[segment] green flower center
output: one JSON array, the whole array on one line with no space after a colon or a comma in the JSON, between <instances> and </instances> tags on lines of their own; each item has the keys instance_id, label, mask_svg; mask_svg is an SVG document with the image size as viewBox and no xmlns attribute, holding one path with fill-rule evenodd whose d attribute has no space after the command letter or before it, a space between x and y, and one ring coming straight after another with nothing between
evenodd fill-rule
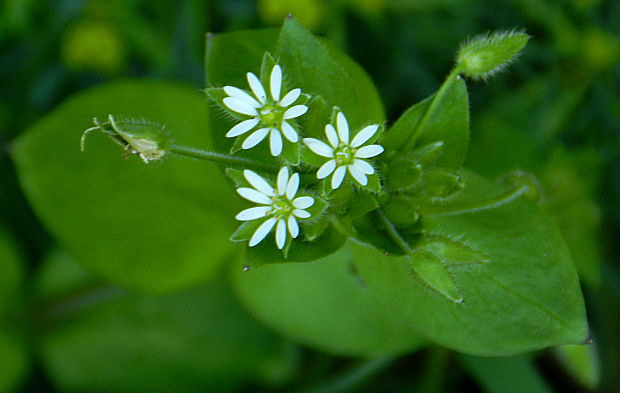
<instances>
[{"instance_id":1,"label":"green flower center","mask_svg":"<svg viewBox=\"0 0 620 393\"><path fill-rule=\"evenodd\" d=\"M348 145L340 145L334 152L334 157L338 166L348 165L353 164L355 157L356 149Z\"/></svg>"},{"instance_id":2,"label":"green flower center","mask_svg":"<svg viewBox=\"0 0 620 393\"><path fill-rule=\"evenodd\" d=\"M274 105L267 104L259 110L259 114L260 120L264 123L266 127L279 127L282 123L284 119L284 115L285 109Z\"/></svg>"},{"instance_id":3,"label":"green flower center","mask_svg":"<svg viewBox=\"0 0 620 393\"><path fill-rule=\"evenodd\" d=\"M295 208L290 200L284 195L282 196L276 196L272 197L273 204L272 205L272 214L275 218L279 219L283 218L285 219L289 217L292 213Z\"/></svg>"}]
</instances>

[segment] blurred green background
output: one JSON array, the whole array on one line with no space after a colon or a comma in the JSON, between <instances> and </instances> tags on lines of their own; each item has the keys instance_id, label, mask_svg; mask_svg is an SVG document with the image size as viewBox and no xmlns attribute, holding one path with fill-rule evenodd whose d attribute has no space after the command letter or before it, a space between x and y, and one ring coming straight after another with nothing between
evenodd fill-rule
<instances>
[{"instance_id":1,"label":"blurred green background","mask_svg":"<svg viewBox=\"0 0 620 393\"><path fill-rule=\"evenodd\" d=\"M0 327L0 392L493 392L617 392L620 381L620 132L620 2L612 0L193 0L164 1L126 0L1 0L0 5ZM265 270L265 288L290 298L290 303L267 317L258 310L274 306L244 283L236 250L208 248L208 255L218 262L203 267L204 254L190 248L201 242L219 243L233 230L223 224L221 233L177 239L187 252L177 270L151 272L176 276L172 284L155 284L141 258L166 258L146 243L129 256L136 261L135 269L115 270L114 261L131 246L127 239L145 228L160 228L147 236L151 242L170 238L177 217L198 217L182 228L199 228L200 221L226 192L212 196L206 190L222 180L209 166L189 161L161 165L167 176L165 185L138 161L115 160L120 152L93 137L90 158L78 165L63 166L54 160L78 154L79 132L88 127L93 113L108 114L111 107L98 108L98 103L109 102L140 116L140 109L185 126L179 138L200 145L209 145L202 132L204 72L204 33L277 26L291 12L310 30L331 39L365 68L380 90L390 120L437 89L451 68L458 45L468 37L496 29L524 28L533 38L521 57L509 70L484 83L469 82L472 113L472 139L468 167L492 178L518 168L536 175L545 191L543 203L559 226L574 256L586 297L593 340L592 346L559 348L511 358L487 359L461 355L414 340L376 344L367 337L401 331L377 306L365 303L334 306L330 299L346 297L353 286L345 270L301 272L300 284L285 284L292 277ZM286 322L291 310L302 308L311 290L332 296L316 300L334 307L333 316L309 308L298 324ZM368 321L343 318L349 306L385 322L358 336L334 335ZM65 211L48 199L64 197L52 185L41 187L36 172L75 185ZM144 190L155 192L163 210L170 204L184 207L152 217ZM20 141L26 130L34 135L75 125L75 130L30 143ZM328 276L341 286L299 289L306 276L323 283ZM234 201L222 212L203 219L225 222L237 207ZM105 221L122 204L132 211L128 218ZM100 218L82 210L87 203L100 207ZM312 335L328 323L327 340ZM400 347L399 357L374 357ZM73 95L61 108L63 116L47 115ZM75 151L54 140L71 142L75 135ZM188 192L200 199L180 198Z\"/></svg>"}]
</instances>

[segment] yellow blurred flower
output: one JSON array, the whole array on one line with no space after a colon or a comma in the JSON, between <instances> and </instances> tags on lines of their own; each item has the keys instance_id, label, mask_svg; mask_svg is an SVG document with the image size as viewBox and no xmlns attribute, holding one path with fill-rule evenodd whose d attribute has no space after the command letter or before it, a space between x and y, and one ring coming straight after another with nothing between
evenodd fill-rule
<instances>
[{"instance_id":1,"label":"yellow blurred flower","mask_svg":"<svg viewBox=\"0 0 620 393\"><path fill-rule=\"evenodd\" d=\"M67 67L76 70L85 70L98 72L104 74L114 74L118 73L123 69L125 62L125 48L121 36L110 26L104 23L97 21L84 21L74 26L67 32L61 49L62 53L62 58Z\"/></svg>"}]
</instances>

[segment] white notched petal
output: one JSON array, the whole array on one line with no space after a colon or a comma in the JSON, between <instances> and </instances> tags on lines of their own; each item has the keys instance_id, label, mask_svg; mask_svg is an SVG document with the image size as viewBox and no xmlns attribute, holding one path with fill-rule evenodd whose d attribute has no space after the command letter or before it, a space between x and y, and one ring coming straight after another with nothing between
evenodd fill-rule
<instances>
[{"instance_id":1,"label":"white notched petal","mask_svg":"<svg viewBox=\"0 0 620 393\"><path fill-rule=\"evenodd\" d=\"M297 132L295 130L290 124L283 120L282 125L282 131L284 135L289 141L293 143L297 143L299 139L298 136Z\"/></svg>"},{"instance_id":2,"label":"white notched petal","mask_svg":"<svg viewBox=\"0 0 620 393\"><path fill-rule=\"evenodd\" d=\"M337 132L331 124L329 124L325 126L325 130L327 138L329 142L334 149L338 147L339 145L339 140Z\"/></svg>"},{"instance_id":3,"label":"white notched petal","mask_svg":"<svg viewBox=\"0 0 620 393\"><path fill-rule=\"evenodd\" d=\"M256 245L262 241L272 229L276 222L276 219L272 217L272 218L267 219L264 223L260 225L254 233L249 242L249 246L252 247Z\"/></svg>"},{"instance_id":4,"label":"white notched petal","mask_svg":"<svg viewBox=\"0 0 620 393\"><path fill-rule=\"evenodd\" d=\"M241 122L236 125L230 129L226 135L226 137L235 137L243 134L255 127L259 122L260 121L256 118L252 118L254 119L249 119Z\"/></svg>"},{"instance_id":5,"label":"white notched petal","mask_svg":"<svg viewBox=\"0 0 620 393\"><path fill-rule=\"evenodd\" d=\"M286 107L290 105L296 101L300 96L301 94L301 90L300 88L296 88L287 93L278 104L282 107Z\"/></svg>"},{"instance_id":6,"label":"white notched petal","mask_svg":"<svg viewBox=\"0 0 620 393\"><path fill-rule=\"evenodd\" d=\"M378 145L374 144L376 145L372 145L361 147L355 154L355 158L370 158L376 156L380 154L384 151L384 148L380 145Z\"/></svg>"},{"instance_id":7,"label":"white notched petal","mask_svg":"<svg viewBox=\"0 0 620 393\"><path fill-rule=\"evenodd\" d=\"M317 177L318 179L322 179L330 175L336 168L336 161L333 159L328 161L321 166L317 172Z\"/></svg>"},{"instance_id":8,"label":"white notched petal","mask_svg":"<svg viewBox=\"0 0 620 393\"><path fill-rule=\"evenodd\" d=\"M270 149L272 156L277 156L281 154L283 145L282 137L280 133L277 129L273 128L272 127L270 134Z\"/></svg>"},{"instance_id":9,"label":"white notched petal","mask_svg":"<svg viewBox=\"0 0 620 393\"><path fill-rule=\"evenodd\" d=\"M310 207L315 204L314 203L314 198L309 196L304 196L296 198L293 202L293 206L298 209L305 209Z\"/></svg>"},{"instance_id":10,"label":"white notched petal","mask_svg":"<svg viewBox=\"0 0 620 393\"><path fill-rule=\"evenodd\" d=\"M236 98L246 103L255 108L258 108L262 106L256 99L246 92L236 87L232 86L225 86L224 91L231 97Z\"/></svg>"},{"instance_id":11,"label":"white notched petal","mask_svg":"<svg viewBox=\"0 0 620 393\"><path fill-rule=\"evenodd\" d=\"M295 209L294 211L293 209L293 215L295 216L303 219L311 217L311 214L308 212L304 210L299 209Z\"/></svg>"},{"instance_id":12,"label":"white notched petal","mask_svg":"<svg viewBox=\"0 0 620 393\"><path fill-rule=\"evenodd\" d=\"M379 128L379 125L371 125L364 128L356 134L351 143L351 147L358 147L366 143L369 139L373 137Z\"/></svg>"},{"instance_id":13,"label":"white notched petal","mask_svg":"<svg viewBox=\"0 0 620 393\"><path fill-rule=\"evenodd\" d=\"M373 166L367 162L363 160L358 159L354 159L354 161L353 165L363 173L369 175L373 174L375 171Z\"/></svg>"},{"instance_id":14,"label":"white notched petal","mask_svg":"<svg viewBox=\"0 0 620 393\"><path fill-rule=\"evenodd\" d=\"M240 188L236 190L242 197L246 199L259 204L270 205L272 204L272 200L266 195L254 189L250 188Z\"/></svg>"},{"instance_id":15,"label":"white notched petal","mask_svg":"<svg viewBox=\"0 0 620 393\"><path fill-rule=\"evenodd\" d=\"M282 83L282 73L280 65L275 65L272 70L270 80L270 89L273 100L277 102L280 98L280 95Z\"/></svg>"},{"instance_id":16,"label":"white notched petal","mask_svg":"<svg viewBox=\"0 0 620 393\"><path fill-rule=\"evenodd\" d=\"M266 104L266 94L263 86L257 76L250 72L247 72L247 78L248 82L251 89L257 98L262 104Z\"/></svg>"},{"instance_id":17,"label":"white notched petal","mask_svg":"<svg viewBox=\"0 0 620 393\"><path fill-rule=\"evenodd\" d=\"M305 105L296 105L286 110L284 114L284 119L291 119L296 118L303 115L304 114L308 111L308 107Z\"/></svg>"},{"instance_id":18,"label":"white notched petal","mask_svg":"<svg viewBox=\"0 0 620 393\"><path fill-rule=\"evenodd\" d=\"M260 206L258 207L253 207L242 211L236 215L235 219L242 221L248 221L253 220L264 217L272 210L271 206Z\"/></svg>"},{"instance_id":19,"label":"white notched petal","mask_svg":"<svg viewBox=\"0 0 620 393\"><path fill-rule=\"evenodd\" d=\"M251 116L257 116L258 114L257 110L249 104L237 98L231 97L227 97L223 99L223 104L231 110L238 113Z\"/></svg>"},{"instance_id":20,"label":"white notched petal","mask_svg":"<svg viewBox=\"0 0 620 393\"><path fill-rule=\"evenodd\" d=\"M333 148L321 141L317 139L313 138L304 138L303 141L309 149L313 151L314 153L324 157L333 158L334 154Z\"/></svg>"},{"instance_id":21,"label":"white notched petal","mask_svg":"<svg viewBox=\"0 0 620 393\"><path fill-rule=\"evenodd\" d=\"M292 201L296 194L298 190L300 181L300 178L298 173L294 173L290 178L286 188L286 193L287 199Z\"/></svg>"},{"instance_id":22,"label":"white notched petal","mask_svg":"<svg viewBox=\"0 0 620 393\"><path fill-rule=\"evenodd\" d=\"M273 187L259 175L252 171L246 169L243 173L246 179L255 189L268 196L274 196L275 194Z\"/></svg>"},{"instance_id":23,"label":"white notched petal","mask_svg":"<svg viewBox=\"0 0 620 393\"><path fill-rule=\"evenodd\" d=\"M341 111L337 115L337 129L340 139L343 143L348 144L349 142L349 128L347 120L345 116Z\"/></svg>"},{"instance_id":24,"label":"white notched petal","mask_svg":"<svg viewBox=\"0 0 620 393\"><path fill-rule=\"evenodd\" d=\"M299 227L297 221L295 217L291 215L288 219L288 226L289 232L292 238L296 238L299 234Z\"/></svg>"},{"instance_id":25,"label":"white notched petal","mask_svg":"<svg viewBox=\"0 0 620 393\"><path fill-rule=\"evenodd\" d=\"M277 224L276 231L276 243L278 248L281 249L284 247L286 239L286 223L284 219L280 219Z\"/></svg>"},{"instance_id":26,"label":"white notched petal","mask_svg":"<svg viewBox=\"0 0 620 393\"><path fill-rule=\"evenodd\" d=\"M332 189L336 189L340 187L345 176L346 172L346 167L342 166L336 169L332 177Z\"/></svg>"},{"instance_id":27,"label":"white notched petal","mask_svg":"<svg viewBox=\"0 0 620 393\"><path fill-rule=\"evenodd\" d=\"M284 195L286 191L286 187L288 183L289 179L289 175L288 168L285 166L280 169L280 170L277 177L277 187L278 195Z\"/></svg>"},{"instance_id":28,"label":"white notched petal","mask_svg":"<svg viewBox=\"0 0 620 393\"><path fill-rule=\"evenodd\" d=\"M255 146L263 140L269 132L271 128L263 128L255 131L246 138L243 143L242 146L243 149L249 149Z\"/></svg>"},{"instance_id":29,"label":"white notched petal","mask_svg":"<svg viewBox=\"0 0 620 393\"><path fill-rule=\"evenodd\" d=\"M349 172L357 182L364 186L368 185L368 180L366 175L362 172L354 165L348 165L348 170Z\"/></svg>"}]
</instances>

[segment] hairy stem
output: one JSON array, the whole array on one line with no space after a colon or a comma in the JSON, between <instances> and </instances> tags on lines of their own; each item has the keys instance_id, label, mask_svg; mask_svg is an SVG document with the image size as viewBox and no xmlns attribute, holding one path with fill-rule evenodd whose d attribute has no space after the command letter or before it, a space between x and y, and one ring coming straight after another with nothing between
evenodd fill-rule
<instances>
[{"instance_id":1,"label":"hairy stem","mask_svg":"<svg viewBox=\"0 0 620 393\"><path fill-rule=\"evenodd\" d=\"M173 145L169 148L169 152L179 155L199 159L241 169L251 169L273 173L277 173L279 168L277 166L255 161L251 159L210 151L197 149L178 145Z\"/></svg>"},{"instance_id":2,"label":"hairy stem","mask_svg":"<svg viewBox=\"0 0 620 393\"><path fill-rule=\"evenodd\" d=\"M377 216L391 238L403 251L406 255L412 255L414 252L410 245L408 243L401 235L395 227L394 225L385 214L381 208L376 209Z\"/></svg>"}]
</instances>

